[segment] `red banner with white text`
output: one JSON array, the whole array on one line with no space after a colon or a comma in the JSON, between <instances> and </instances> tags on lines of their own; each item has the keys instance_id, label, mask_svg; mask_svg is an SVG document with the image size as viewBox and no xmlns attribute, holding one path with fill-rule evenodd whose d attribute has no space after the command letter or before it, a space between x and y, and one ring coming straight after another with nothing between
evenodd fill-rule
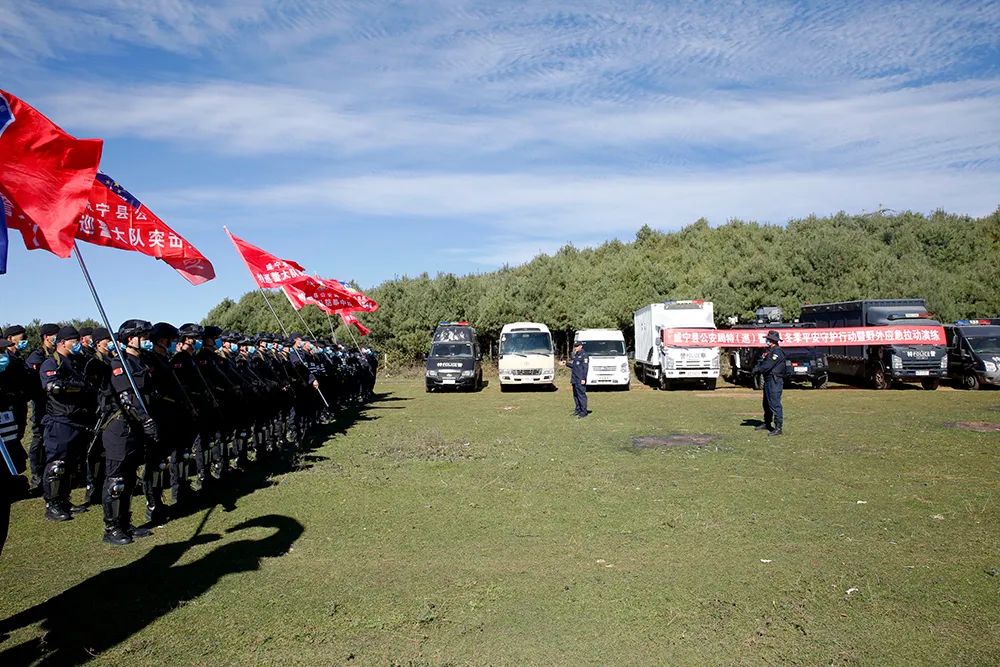
<instances>
[{"instance_id":1,"label":"red banner with white text","mask_svg":"<svg viewBox=\"0 0 1000 667\"><path fill-rule=\"evenodd\" d=\"M781 347L842 346L885 345L945 345L946 341L943 326L875 326L869 327L826 328L775 328L781 338ZM768 329L729 329L717 330L695 329L665 329L661 331L662 341L665 346L680 347L767 347L766 338Z\"/></svg>"}]
</instances>

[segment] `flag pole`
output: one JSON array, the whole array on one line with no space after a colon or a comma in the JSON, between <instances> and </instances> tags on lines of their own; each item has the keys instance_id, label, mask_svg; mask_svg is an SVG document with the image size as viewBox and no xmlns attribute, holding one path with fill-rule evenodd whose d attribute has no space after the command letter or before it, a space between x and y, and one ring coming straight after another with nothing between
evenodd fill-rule
<instances>
[{"instance_id":1,"label":"flag pole","mask_svg":"<svg viewBox=\"0 0 1000 667\"><path fill-rule=\"evenodd\" d=\"M351 338L354 342L356 347L360 350L360 345L358 341L355 337L352 331L350 326L346 326L346 328Z\"/></svg>"},{"instance_id":2,"label":"flag pole","mask_svg":"<svg viewBox=\"0 0 1000 667\"><path fill-rule=\"evenodd\" d=\"M88 285L103 322L109 333L116 331L111 326L108 317L80 252L78 245L74 239L73 249L84 277ZM138 389L130 367L124 355L127 354L124 350L118 350L118 342L116 336L116 348L121 360L123 369L139 405L146 414L149 414L141 393Z\"/></svg>"},{"instance_id":3,"label":"flag pole","mask_svg":"<svg viewBox=\"0 0 1000 667\"><path fill-rule=\"evenodd\" d=\"M263 288L258 287L268 307L274 316L286 338L290 335L268 299L266 292ZM315 388L327 408L331 408L328 402L320 388L317 385ZM292 350L303 364L305 366L305 362L298 350L294 346L294 341L293 343Z\"/></svg>"},{"instance_id":4,"label":"flag pole","mask_svg":"<svg viewBox=\"0 0 1000 667\"><path fill-rule=\"evenodd\" d=\"M339 344L335 331L335 327L333 323L332 316L327 311L328 324L329 322L332 338L333 336L334 343Z\"/></svg>"},{"instance_id":5,"label":"flag pole","mask_svg":"<svg viewBox=\"0 0 1000 667\"><path fill-rule=\"evenodd\" d=\"M317 337L305 321L298 309L295 308L288 293L282 290L288 300L290 305L302 324L311 336L315 339Z\"/></svg>"},{"instance_id":6,"label":"flag pole","mask_svg":"<svg viewBox=\"0 0 1000 667\"><path fill-rule=\"evenodd\" d=\"M7 448L6 444L1 435L0 438L0 453L8 469L13 477L17 478L19 475Z\"/></svg>"}]
</instances>

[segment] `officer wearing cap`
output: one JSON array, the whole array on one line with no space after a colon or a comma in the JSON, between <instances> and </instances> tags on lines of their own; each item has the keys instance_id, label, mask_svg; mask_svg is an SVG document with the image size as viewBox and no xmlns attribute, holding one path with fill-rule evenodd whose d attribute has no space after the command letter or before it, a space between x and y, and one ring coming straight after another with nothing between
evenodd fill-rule
<instances>
[{"instance_id":1,"label":"officer wearing cap","mask_svg":"<svg viewBox=\"0 0 1000 667\"><path fill-rule=\"evenodd\" d=\"M29 384L31 392L32 412L32 437L28 451L28 456L32 479L30 491L38 494L42 493L45 462L45 454L43 444L43 434L44 428L42 422L46 412L46 404L47 396L39 379L39 372L43 363L52 356L55 348L55 340L60 328L57 324L47 323L41 325L39 332L42 340L42 348L29 353L26 364L31 377Z\"/></svg>"},{"instance_id":2,"label":"officer wearing cap","mask_svg":"<svg viewBox=\"0 0 1000 667\"><path fill-rule=\"evenodd\" d=\"M586 418L588 414L586 382L589 368L589 357L584 351L582 342L578 340L574 342L571 364L571 381L575 405L575 415L579 418Z\"/></svg>"},{"instance_id":3,"label":"officer wearing cap","mask_svg":"<svg viewBox=\"0 0 1000 667\"><path fill-rule=\"evenodd\" d=\"M766 336L767 347L752 370L753 374L760 374L763 378L763 401L764 423L758 426L756 430L768 430L771 436L782 436L783 414L781 400L786 370L785 355L779 344L781 340L778 331L770 330Z\"/></svg>"},{"instance_id":4,"label":"officer wearing cap","mask_svg":"<svg viewBox=\"0 0 1000 667\"><path fill-rule=\"evenodd\" d=\"M85 502L89 505L100 505L104 479L105 455L102 442L102 426L106 421L111 411L113 404L110 387L112 352L109 346L113 341L107 329L100 327L92 330L91 339L91 351L84 345L83 352L83 373L87 381L96 389L96 401L94 407L93 421L95 427L90 437L85 459L86 487ZM83 336L81 328L81 344L84 344Z\"/></svg>"},{"instance_id":5,"label":"officer wearing cap","mask_svg":"<svg viewBox=\"0 0 1000 667\"><path fill-rule=\"evenodd\" d=\"M30 372L25 361L26 353L29 344L25 328L21 325L10 325L3 332L3 337L9 341L11 345L6 351L10 359L10 370L12 377L16 376L23 389L23 399L15 405L14 412L19 428L16 440L20 445L25 434L27 422L27 405L34 395L33 390L35 373ZM26 454L25 461L21 464L26 464Z\"/></svg>"},{"instance_id":6,"label":"officer wearing cap","mask_svg":"<svg viewBox=\"0 0 1000 667\"><path fill-rule=\"evenodd\" d=\"M81 353L80 333L73 326L62 326L55 337L56 345L52 356L44 361L39 370L40 382L46 394L46 413L43 419L43 444L45 455L43 490L46 507L45 515L48 520L63 521L72 518L71 513L86 511L86 506L71 505L69 498L71 487L71 469L84 457L93 401L93 391L80 370L75 365L73 359Z\"/></svg>"},{"instance_id":7,"label":"officer wearing cap","mask_svg":"<svg viewBox=\"0 0 1000 667\"><path fill-rule=\"evenodd\" d=\"M117 347L121 352L110 359L109 391L112 402L111 413L104 425L102 438L105 455L105 477L102 489L104 528L103 541L113 545L123 545L131 543L135 537L143 537L150 534L147 528L135 528L131 522L130 504L139 465L145 460L144 487L163 486L150 480L163 474L159 461L145 455L146 450L155 450L159 437L159 428L146 410L155 394L155 383L142 356L141 343L152 327L148 321L132 319L123 323L117 333ZM124 367L126 363L135 383L133 388Z\"/></svg>"}]
</instances>

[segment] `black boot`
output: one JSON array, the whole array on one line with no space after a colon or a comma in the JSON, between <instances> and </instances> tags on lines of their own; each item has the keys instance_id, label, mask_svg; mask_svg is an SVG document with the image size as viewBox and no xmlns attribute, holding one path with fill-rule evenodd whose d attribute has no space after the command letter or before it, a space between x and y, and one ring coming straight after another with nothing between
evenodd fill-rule
<instances>
[{"instance_id":1,"label":"black boot","mask_svg":"<svg viewBox=\"0 0 1000 667\"><path fill-rule=\"evenodd\" d=\"M105 529L103 539L105 543L117 546L121 546L131 544L133 540L130 534L115 522L110 522L105 520Z\"/></svg>"},{"instance_id":2,"label":"black boot","mask_svg":"<svg viewBox=\"0 0 1000 667\"><path fill-rule=\"evenodd\" d=\"M46 501L45 508L45 518L52 521L66 521L73 518L68 509L64 508L60 502L56 500L52 500L50 501Z\"/></svg>"},{"instance_id":3,"label":"black boot","mask_svg":"<svg viewBox=\"0 0 1000 667\"><path fill-rule=\"evenodd\" d=\"M769 436L780 436L784 433L782 433L782 428L779 426L769 432Z\"/></svg>"}]
</instances>

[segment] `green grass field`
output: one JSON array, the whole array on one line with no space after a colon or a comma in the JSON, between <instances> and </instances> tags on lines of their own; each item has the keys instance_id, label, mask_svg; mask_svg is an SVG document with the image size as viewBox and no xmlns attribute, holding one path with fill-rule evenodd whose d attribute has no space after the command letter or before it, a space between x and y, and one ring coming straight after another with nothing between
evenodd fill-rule
<instances>
[{"instance_id":1,"label":"green grass field","mask_svg":"<svg viewBox=\"0 0 1000 667\"><path fill-rule=\"evenodd\" d=\"M379 380L380 399L356 415L344 415L298 469L270 477L252 473L129 549L104 546L96 510L61 525L44 522L40 500L21 501L13 507L11 537L0 561L0 665L7 667L39 660L117 665L540 664L656 665L751 664L1000 664L1000 434L947 428L955 421L1000 422L1000 392L838 389L785 391L787 436L772 439L741 423L759 417L759 395L733 386L715 391L590 393L591 418L575 420L567 381L554 393L500 393L495 382L479 394L425 394L420 380L400 377ZM636 448L633 436L706 433L718 438L704 447Z\"/></svg>"}]
</instances>

